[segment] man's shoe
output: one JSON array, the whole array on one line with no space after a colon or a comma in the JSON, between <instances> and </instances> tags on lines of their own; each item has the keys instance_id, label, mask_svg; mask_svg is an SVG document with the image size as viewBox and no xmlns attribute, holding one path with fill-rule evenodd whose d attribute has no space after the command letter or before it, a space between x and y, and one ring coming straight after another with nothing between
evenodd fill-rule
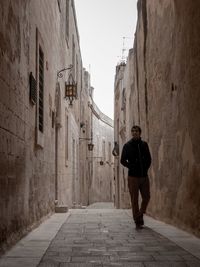
<instances>
[{"instance_id":1,"label":"man's shoe","mask_svg":"<svg viewBox=\"0 0 200 267\"><path fill-rule=\"evenodd\" d=\"M143 227L140 223L136 223L136 230L144 229L143 228Z\"/></svg>"},{"instance_id":2,"label":"man's shoe","mask_svg":"<svg viewBox=\"0 0 200 267\"><path fill-rule=\"evenodd\" d=\"M143 214L141 214L138 219L138 221L143 227L144 223Z\"/></svg>"},{"instance_id":3,"label":"man's shoe","mask_svg":"<svg viewBox=\"0 0 200 267\"><path fill-rule=\"evenodd\" d=\"M141 213L136 217L135 221L136 225L144 226L142 225L144 225L143 214Z\"/></svg>"}]
</instances>

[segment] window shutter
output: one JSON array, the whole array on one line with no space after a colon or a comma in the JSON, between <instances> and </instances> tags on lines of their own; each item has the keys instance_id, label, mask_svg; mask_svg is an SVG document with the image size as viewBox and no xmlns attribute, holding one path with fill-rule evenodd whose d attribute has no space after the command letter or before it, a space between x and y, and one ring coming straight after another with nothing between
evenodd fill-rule
<instances>
[{"instance_id":1,"label":"window shutter","mask_svg":"<svg viewBox=\"0 0 200 267\"><path fill-rule=\"evenodd\" d=\"M35 105L37 101L37 83L35 78L33 76L31 71L30 73L29 79L30 89L30 101L31 101L33 105Z\"/></svg>"}]
</instances>

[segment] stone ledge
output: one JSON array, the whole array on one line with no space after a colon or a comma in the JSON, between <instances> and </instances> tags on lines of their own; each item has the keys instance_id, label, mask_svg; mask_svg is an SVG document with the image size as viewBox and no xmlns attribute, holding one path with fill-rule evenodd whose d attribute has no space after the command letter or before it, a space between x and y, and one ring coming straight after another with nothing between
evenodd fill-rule
<instances>
[{"instance_id":1,"label":"stone ledge","mask_svg":"<svg viewBox=\"0 0 200 267\"><path fill-rule=\"evenodd\" d=\"M66 206L55 206L55 213L67 213L68 211L68 207Z\"/></svg>"}]
</instances>

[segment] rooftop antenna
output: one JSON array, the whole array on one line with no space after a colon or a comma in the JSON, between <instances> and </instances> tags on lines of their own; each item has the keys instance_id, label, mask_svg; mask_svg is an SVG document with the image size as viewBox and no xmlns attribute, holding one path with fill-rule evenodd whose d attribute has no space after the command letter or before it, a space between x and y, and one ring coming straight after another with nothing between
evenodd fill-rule
<instances>
[{"instance_id":1,"label":"rooftop antenna","mask_svg":"<svg viewBox=\"0 0 200 267\"><path fill-rule=\"evenodd\" d=\"M123 62L127 61L125 59L125 50L126 52L125 45L125 38L127 37L123 37L123 41L122 50L122 54L121 61Z\"/></svg>"},{"instance_id":2,"label":"rooftop antenna","mask_svg":"<svg viewBox=\"0 0 200 267\"><path fill-rule=\"evenodd\" d=\"M127 57L126 55L125 57L125 51L129 49L127 48L125 48L125 40L128 39L133 39L129 37L123 37L123 41L122 50L121 62L124 62L125 64Z\"/></svg>"}]
</instances>

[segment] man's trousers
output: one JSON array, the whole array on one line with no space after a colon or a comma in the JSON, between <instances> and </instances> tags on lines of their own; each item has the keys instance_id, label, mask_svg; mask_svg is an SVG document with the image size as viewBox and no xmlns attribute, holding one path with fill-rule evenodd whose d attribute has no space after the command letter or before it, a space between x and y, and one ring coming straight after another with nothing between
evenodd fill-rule
<instances>
[{"instance_id":1,"label":"man's trousers","mask_svg":"<svg viewBox=\"0 0 200 267\"><path fill-rule=\"evenodd\" d=\"M150 188L148 175L147 177L136 177L128 176L128 186L131 198L132 209L133 217L134 220L137 221L137 217L143 215L146 211L146 209L150 199ZM140 192L142 200L140 208L139 207L139 192Z\"/></svg>"}]
</instances>

